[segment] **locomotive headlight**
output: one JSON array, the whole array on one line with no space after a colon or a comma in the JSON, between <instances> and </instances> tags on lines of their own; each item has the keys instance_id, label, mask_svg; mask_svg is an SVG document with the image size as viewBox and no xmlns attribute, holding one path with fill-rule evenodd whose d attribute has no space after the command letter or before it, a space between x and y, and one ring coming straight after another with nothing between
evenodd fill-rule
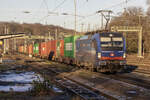
<instances>
[{"instance_id":1,"label":"locomotive headlight","mask_svg":"<svg viewBox=\"0 0 150 100\"><path fill-rule=\"evenodd\" d=\"M126 53L124 53L123 56L123 58L126 58Z\"/></svg>"},{"instance_id":2,"label":"locomotive headlight","mask_svg":"<svg viewBox=\"0 0 150 100\"><path fill-rule=\"evenodd\" d=\"M101 58L101 53L98 53L98 58Z\"/></svg>"}]
</instances>

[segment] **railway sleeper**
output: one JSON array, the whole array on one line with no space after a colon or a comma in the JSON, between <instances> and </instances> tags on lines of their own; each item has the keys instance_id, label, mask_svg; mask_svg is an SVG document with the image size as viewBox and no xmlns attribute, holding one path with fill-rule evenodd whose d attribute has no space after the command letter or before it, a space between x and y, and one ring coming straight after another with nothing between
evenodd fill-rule
<instances>
[{"instance_id":1,"label":"railway sleeper","mask_svg":"<svg viewBox=\"0 0 150 100\"><path fill-rule=\"evenodd\" d=\"M76 94L81 97L85 99L86 100L102 100L102 98L97 94L90 90L85 88L82 86L81 86L74 82L69 80L69 81L66 79L62 79L58 80L55 80L58 82L64 87L68 89Z\"/></svg>"}]
</instances>

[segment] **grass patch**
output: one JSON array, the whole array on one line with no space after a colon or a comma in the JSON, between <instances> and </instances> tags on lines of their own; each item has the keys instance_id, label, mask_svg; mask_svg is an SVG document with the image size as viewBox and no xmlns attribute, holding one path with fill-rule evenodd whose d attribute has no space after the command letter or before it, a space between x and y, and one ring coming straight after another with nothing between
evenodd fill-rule
<instances>
[{"instance_id":1,"label":"grass patch","mask_svg":"<svg viewBox=\"0 0 150 100\"><path fill-rule=\"evenodd\" d=\"M38 80L34 81L33 82L33 88L29 90L30 95L33 96L37 96L50 95L52 87L52 83L51 82L48 78L44 77L44 80L40 80L40 77Z\"/></svg>"}]
</instances>

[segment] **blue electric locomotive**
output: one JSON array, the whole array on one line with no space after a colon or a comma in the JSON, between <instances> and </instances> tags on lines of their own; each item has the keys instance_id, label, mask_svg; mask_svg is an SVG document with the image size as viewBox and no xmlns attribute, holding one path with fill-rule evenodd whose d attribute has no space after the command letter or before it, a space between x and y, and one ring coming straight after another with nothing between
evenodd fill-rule
<instances>
[{"instance_id":1,"label":"blue electric locomotive","mask_svg":"<svg viewBox=\"0 0 150 100\"><path fill-rule=\"evenodd\" d=\"M117 71L122 68L123 68L124 65L126 65L126 44L125 40L123 36L124 35L120 33L110 32L106 32L104 33L97 33L91 36L92 35L89 35L83 36L76 40L76 62L78 65L79 66L85 66L83 67L91 70L96 70L102 72L112 72Z\"/></svg>"}]
</instances>

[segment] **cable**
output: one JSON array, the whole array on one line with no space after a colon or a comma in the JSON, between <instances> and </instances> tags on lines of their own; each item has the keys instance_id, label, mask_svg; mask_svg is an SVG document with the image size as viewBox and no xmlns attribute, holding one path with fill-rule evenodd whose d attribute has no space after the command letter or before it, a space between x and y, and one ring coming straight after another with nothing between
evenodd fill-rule
<instances>
[{"instance_id":1,"label":"cable","mask_svg":"<svg viewBox=\"0 0 150 100\"><path fill-rule=\"evenodd\" d=\"M104 9L112 9L112 8L120 6L126 3L126 4L130 1L132 0L127 0L119 3L106 8ZM88 18L97 14L96 12L85 16L85 18L83 19L83 18L78 20L77 22L80 22L82 21L83 24L83 20L86 20ZM52 12L56 11L60 6L64 4L67 0L64 0L52 10ZM47 14L47 15L43 17L40 21L41 21L49 16L51 16ZM69 23L72 24L74 22ZM84 4L85 4L85 3L84 2ZM68 24L68 23L67 22L67 24ZM81 24L82 23L80 23L80 24Z\"/></svg>"},{"instance_id":2,"label":"cable","mask_svg":"<svg viewBox=\"0 0 150 100\"><path fill-rule=\"evenodd\" d=\"M80 5L78 9L80 9L84 7L87 3L89 1L86 0L82 5L81 7Z\"/></svg>"},{"instance_id":3,"label":"cable","mask_svg":"<svg viewBox=\"0 0 150 100\"><path fill-rule=\"evenodd\" d=\"M33 15L33 19L35 19L35 17L38 13L42 6L44 2L44 0L42 0L41 4L39 8Z\"/></svg>"},{"instance_id":4,"label":"cable","mask_svg":"<svg viewBox=\"0 0 150 100\"><path fill-rule=\"evenodd\" d=\"M68 0L64 0L52 10L52 12L56 10Z\"/></svg>"},{"instance_id":5,"label":"cable","mask_svg":"<svg viewBox=\"0 0 150 100\"><path fill-rule=\"evenodd\" d=\"M123 1L119 3L106 8L104 9L110 9L115 7L120 6L124 4L126 4L132 0L126 0L124 1Z\"/></svg>"},{"instance_id":6,"label":"cable","mask_svg":"<svg viewBox=\"0 0 150 100\"><path fill-rule=\"evenodd\" d=\"M48 13L49 11L49 10L46 0L43 0L46 6Z\"/></svg>"},{"instance_id":7,"label":"cable","mask_svg":"<svg viewBox=\"0 0 150 100\"><path fill-rule=\"evenodd\" d=\"M55 7L52 11L53 12L56 10L68 0L63 0L62 2ZM48 17L49 15L50 17L49 12L48 14L39 20L40 21L41 21ZM45 1L46 0L44 0L44 1Z\"/></svg>"},{"instance_id":8,"label":"cable","mask_svg":"<svg viewBox=\"0 0 150 100\"><path fill-rule=\"evenodd\" d=\"M115 7L120 6L123 4L126 4L130 1L132 0L126 0L124 1L119 3L106 8L104 9L110 9ZM92 16L96 15L97 13L95 11L95 13L87 15L86 18ZM80 19L82 20L78 20L81 21L86 19Z\"/></svg>"}]
</instances>

